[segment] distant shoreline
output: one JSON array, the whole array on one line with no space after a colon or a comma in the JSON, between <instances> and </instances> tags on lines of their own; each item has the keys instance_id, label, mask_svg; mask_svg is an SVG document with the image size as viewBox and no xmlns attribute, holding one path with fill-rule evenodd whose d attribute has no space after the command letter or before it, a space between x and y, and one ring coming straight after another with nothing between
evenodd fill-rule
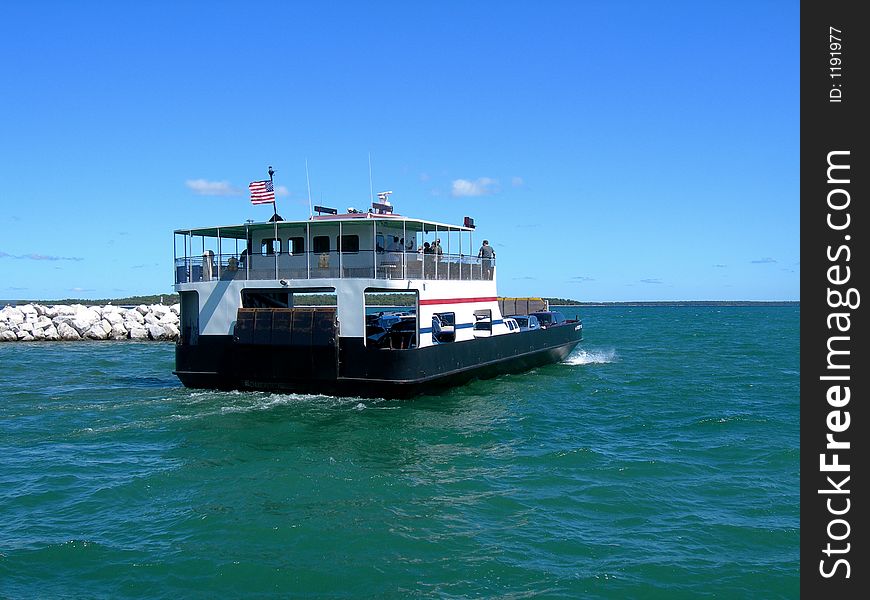
<instances>
[{"instance_id":1,"label":"distant shoreline","mask_svg":"<svg viewBox=\"0 0 870 600\"><path fill-rule=\"evenodd\" d=\"M656 301L607 301L597 302L579 301L571 299L550 297L545 299L552 306L611 307L687 307L760 306L800 306L800 301L772 301L712 300L694 301L678 300ZM0 300L0 307L30 304L40 304L46 306L80 304L86 306L104 306L108 304L118 306L129 306L161 304L171 305L179 302L177 294L164 294L162 295L140 296L124 298L91 300L83 299L43 300ZM382 306L396 306L393 304L386 304Z\"/></svg>"}]
</instances>

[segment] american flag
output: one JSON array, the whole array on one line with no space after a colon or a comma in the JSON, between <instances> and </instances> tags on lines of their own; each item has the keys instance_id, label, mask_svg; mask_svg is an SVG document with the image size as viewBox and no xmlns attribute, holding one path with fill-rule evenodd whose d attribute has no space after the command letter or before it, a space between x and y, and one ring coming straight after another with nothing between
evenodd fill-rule
<instances>
[{"instance_id":1,"label":"american flag","mask_svg":"<svg viewBox=\"0 0 870 600\"><path fill-rule=\"evenodd\" d=\"M256 181L249 184L249 188L251 195L251 200L252 204L258 204L275 203L275 197L273 185L271 181Z\"/></svg>"}]
</instances>

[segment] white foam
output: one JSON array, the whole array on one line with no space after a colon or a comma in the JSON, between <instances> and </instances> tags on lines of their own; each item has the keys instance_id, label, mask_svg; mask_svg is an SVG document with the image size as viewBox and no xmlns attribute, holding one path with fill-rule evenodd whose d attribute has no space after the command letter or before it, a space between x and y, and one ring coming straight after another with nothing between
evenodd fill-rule
<instances>
[{"instance_id":1,"label":"white foam","mask_svg":"<svg viewBox=\"0 0 870 600\"><path fill-rule=\"evenodd\" d=\"M616 362L618 358L615 350L588 350L577 348L561 363L573 366L591 364L600 364Z\"/></svg>"}]
</instances>

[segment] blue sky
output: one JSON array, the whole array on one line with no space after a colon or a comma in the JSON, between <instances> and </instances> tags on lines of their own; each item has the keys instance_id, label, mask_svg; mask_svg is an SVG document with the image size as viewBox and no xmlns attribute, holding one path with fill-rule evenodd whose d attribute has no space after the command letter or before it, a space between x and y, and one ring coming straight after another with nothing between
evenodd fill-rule
<instances>
[{"instance_id":1,"label":"blue sky","mask_svg":"<svg viewBox=\"0 0 870 600\"><path fill-rule=\"evenodd\" d=\"M101 298L172 292L172 230L269 219L271 206L251 206L243 190L273 164L280 212L287 220L307 218L306 158L315 204L365 207L369 199L368 157L371 152L375 190L391 189L398 213L456 224L469 214L497 251L500 294L557 296L589 301L664 300L799 300L799 2L564 2L312 3L290 2L4 2L0 8L0 170L0 298Z\"/></svg>"}]
</instances>

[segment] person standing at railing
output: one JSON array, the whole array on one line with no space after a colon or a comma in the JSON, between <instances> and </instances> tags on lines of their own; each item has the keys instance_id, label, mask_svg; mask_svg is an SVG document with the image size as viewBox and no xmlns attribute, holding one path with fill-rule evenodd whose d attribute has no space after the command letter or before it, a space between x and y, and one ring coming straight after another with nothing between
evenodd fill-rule
<instances>
[{"instance_id":1,"label":"person standing at railing","mask_svg":"<svg viewBox=\"0 0 870 600\"><path fill-rule=\"evenodd\" d=\"M440 242L440 238L438 238L433 242L432 250L434 255L435 271L435 278L440 279L446 278L446 266L442 261L443 250Z\"/></svg>"},{"instance_id":2,"label":"person standing at railing","mask_svg":"<svg viewBox=\"0 0 870 600\"><path fill-rule=\"evenodd\" d=\"M483 278L487 280L492 279L493 267L495 256L495 251L489 244L488 240L483 240L482 245L479 251L478 258L482 258L482 264Z\"/></svg>"},{"instance_id":3,"label":"person standing at railing","mask_svg":"<svg viewBox=\"0 0 870 600\"><path fill-rule=\"evenodd\" d=\"M433 262L433 246L428 242L424 242L422 247L423 261L423 273L424 279L431 279L434 265Z\"/></svg>"},{"instance_id":4,"label":"person standing at railing","mask_svg":"<svg viewBox=\"0 0 870 600\"><path fill-rule=\"evenodd\" d=\"M208 281L212 280L214 273L214 259L215 255L212 250L206 250L203 254L203 270L202 268L203 275L202 277L203 281Z\"/></svg>"},{"instance_id":5,"label":"person standing at railing","mask_svg":"<svg viewBox=\"0 0 870 600\"><path fill-rule=\"evenodd\" d=\"M386 248L386 256L384 257L383 264L386 278L391 279L401 277L400 269L401 265L401 258L402 246L400 245L399 236L389 236L389 241Z\"/></svg>"}]
</instances>

